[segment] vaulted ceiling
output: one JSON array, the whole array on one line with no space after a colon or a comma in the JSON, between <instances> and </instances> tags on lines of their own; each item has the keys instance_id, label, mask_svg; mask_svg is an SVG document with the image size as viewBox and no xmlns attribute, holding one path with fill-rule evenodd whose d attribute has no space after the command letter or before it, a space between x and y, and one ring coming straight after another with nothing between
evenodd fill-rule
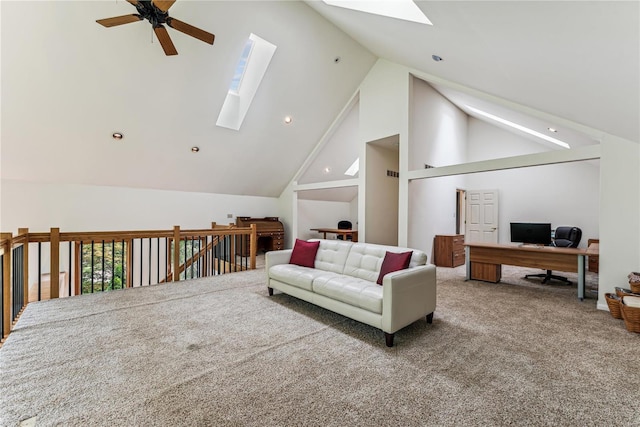
<instances>
[{"instance_id":1,"label":"vaulted ceiling","mask_svg":"<svg viewBox=\"0 0 640 427\"><path fill-rule=\"evenodd\" d=\"M415 1L435 25L426 26L329 6L319 1L176 1L169 15L217 35L213 47L169 28L178 56L165 56L147 21L109 28L98 25L95 20L136 12L132 5L124 1L84 2L52 1L43 2L1 1L1 165L3 178L277 197L348 101L379 56L436 77L634 141L640 141L640 9L638 1L507 2L465 1ZM277 45L276 52L239 132L215 126L244 44L251 32ZM123 140L113 140L112 132L123 132ZM430 58L435 54L445 59L437 63ZM291 125L283 122L286 115L293 117Z\"/></svg>"}]
</instances>

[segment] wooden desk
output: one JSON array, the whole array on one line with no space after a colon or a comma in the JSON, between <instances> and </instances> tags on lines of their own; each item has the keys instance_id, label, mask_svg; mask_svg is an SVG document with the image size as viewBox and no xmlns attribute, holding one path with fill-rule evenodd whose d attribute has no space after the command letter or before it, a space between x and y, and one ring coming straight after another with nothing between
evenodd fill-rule
<instances>
[{"instance_id":1,"label":"wooden desk","mask_svg":"<svg viewBox=\"0 0 640 427\"><path fill-rule=\"evenodd\" d=\"M534 268L572 272L578 272L578 298L583 301L585 292L585 256L589 254L586 250L575 248L568 248L545 246L521 245L510 245L487 243L466 243L466 275L467 279L490 281L495 283L501 280L501 264Z\"/></svg>"},{"instance_id":2,"label":"wooden desk","mask_svg":"<svg viewBox=\"0 0 640 427\"><path fill-rule=\"evenodd\" d=\"M311 231L316 231L323 234L323 239L327 239L326 238L327 233L330 233L338 235L342 235L344 239L351 234L353 242L357 242L357 238L358 234L357 230L347 229L322 228L312 228Z\"/></svg>"}]
</instances>

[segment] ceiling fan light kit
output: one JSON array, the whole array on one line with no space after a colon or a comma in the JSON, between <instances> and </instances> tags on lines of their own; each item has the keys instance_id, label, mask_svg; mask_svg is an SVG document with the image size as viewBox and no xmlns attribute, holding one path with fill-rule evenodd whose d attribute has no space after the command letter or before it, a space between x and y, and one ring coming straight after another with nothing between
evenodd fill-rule
<instances>
[{"instance_id":1,"label":"ceiling fan light kit","mask_svg":"<svg viewBox=\"0 0 640 427\"><path fill-rule=\"evenodd\" d=\"M175 0L126 0L130 3L135 6L138 13L97 20L96 22L106 27L111 27L144 20L149 21L166 55L177 55L177 51L164 24L176 30L209 44L213 45L215 37L214 34L208 32L169 16L168 11L171 6L175 3Z\"/></svg>"}]
</instances>

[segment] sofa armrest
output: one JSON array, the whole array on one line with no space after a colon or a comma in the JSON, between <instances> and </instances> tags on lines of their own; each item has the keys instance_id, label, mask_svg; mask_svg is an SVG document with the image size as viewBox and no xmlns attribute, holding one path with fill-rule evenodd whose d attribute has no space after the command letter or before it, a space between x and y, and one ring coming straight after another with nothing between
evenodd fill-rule
<instances>
[{"instance_id":1,"label":"sofa armrest","mask_svg":"<svg viewBox=\"0 0 640 427\"><path fill-rule=\"evenodd\" d=\"M392 333L433 312L436 305L436 266L429 264L386 274L383 280L383 301L382 328L384 332Z\"/></svg>"},{"instance_id":2,"label":"sofa armrest","mask_svg":"<svg viewBox=\"0 0 640 427\"><path fill-rule=\"evenodd\" d=\"M293 249L286 249L284 250L270 251L266 252L265 257L265 269L268 273L271 266L282 264L288 264L290 260Z\"/></svg>"}]
</instances>

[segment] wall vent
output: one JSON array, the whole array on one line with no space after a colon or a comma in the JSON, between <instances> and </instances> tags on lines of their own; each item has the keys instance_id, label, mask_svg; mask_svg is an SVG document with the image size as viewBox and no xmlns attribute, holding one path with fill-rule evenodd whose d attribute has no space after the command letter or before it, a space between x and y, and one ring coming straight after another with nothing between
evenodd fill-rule
<instances>
[{"instance_id":1,"label":"wall vent","mask_svg":"<svg viewBox=\"0 0 640 427\"><path fill-rule=\"evenodd\" d=\"M395 171L387 170L387 176L397 178L399 178L399 172Z\"/></svg>"}]
</instances>

